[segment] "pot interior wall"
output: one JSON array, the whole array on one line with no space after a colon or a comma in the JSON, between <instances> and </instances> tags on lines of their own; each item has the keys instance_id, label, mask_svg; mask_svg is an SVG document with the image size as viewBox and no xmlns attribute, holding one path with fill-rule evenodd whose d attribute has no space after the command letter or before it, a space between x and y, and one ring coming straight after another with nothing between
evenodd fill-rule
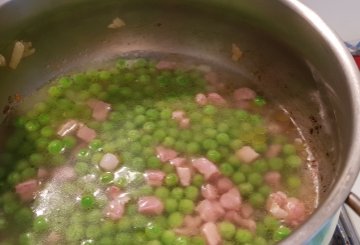
<instances>
[{"instance_id":1,"label":"pot interior wall","mask_svg":"<svg viewBox=\"0 0 360 245\"><path fill-rule=\"evenodd\" d=\"M85 67L94 66L113 59L119 56L156 55L175 58L177 54L195 57L220 66L240 74L250 80L268 97L282 105L290 114L298 124L315 154L315 159L319 162L320 192L320 201L326 198L342 169L346 152L341 150L348 146L351 129L350 121L346 124L340 120L344 112L351 116L351 107L346 89L338 90L334 87L335 81L343 78L339 67L335 66L331 72L326 69L330 64L319 63L319 54L328 59L335 59L326 49L306 48L301 48L302 44L294 42L297 38L301 40L303 32L293 33L286 28L277 28L282 25L275 17L272 22L264 19L271 14L266 13L265 1L242 1L238 13L235 8L222 6L220 1L211 1L207 7L200 6L201 1L194 1L193 5L187 5L181 1L101 1L88 1L84 4L80 1L60 1L52 11L46 1L39 1L31 7L29 1L22 7L19 1L13 1L0 8L0 32L2 36L0 43L0 50L6 57L10 56L14 40L32 41L36 51L35 55L24 59L16 70L0 69L0 102L1 108L5 105L7 96L15 93L30 94L58 75L79 70ZM238 64L231 61L231 43L236 43L245 54ZM117 15L126 22L126 26L118 30L109 30L107 26ZM298 20L294 19L289 22L288 28L298 25ZM345 105L348 111L341 112ZM292 34L291 40L285 38ZM306 35L313 35L310 30ZM339 139L338 132L343 136ZM282 31L284 36L278 36ZM337 71L336 76L331 73Z\"/></svg>"}]
</instances>

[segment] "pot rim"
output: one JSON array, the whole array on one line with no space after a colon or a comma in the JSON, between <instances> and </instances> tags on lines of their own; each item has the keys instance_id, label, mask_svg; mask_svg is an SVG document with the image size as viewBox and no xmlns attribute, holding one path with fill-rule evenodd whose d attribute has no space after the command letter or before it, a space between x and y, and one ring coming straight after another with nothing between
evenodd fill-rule
<instances>
[{"instance_id":1,"label":"pot rim","mask_svg":"<svg viewBox=\"0 0 360 245\"><path fill-rule=\"evenodd\" d=\"M344 72L350 95L350 101L353 107L353 115L352 119L353 131L350 147L348 154L345 160L346 164L343 171L339 177L339 181L333 186L330 194L303 225L298 229L294 231L290 237L282 241L280 244L287 244L291 242L293 244L303 244L310 241L316 234L336 214L348 195L357 177L360 170L360 164L358 164L360 160L360 73L350 53L345 45L329 26L312 10L302 3L296 0L278 0L284 5L301 17L322 37L337 59Z\"/></svg>"}]
</instances>

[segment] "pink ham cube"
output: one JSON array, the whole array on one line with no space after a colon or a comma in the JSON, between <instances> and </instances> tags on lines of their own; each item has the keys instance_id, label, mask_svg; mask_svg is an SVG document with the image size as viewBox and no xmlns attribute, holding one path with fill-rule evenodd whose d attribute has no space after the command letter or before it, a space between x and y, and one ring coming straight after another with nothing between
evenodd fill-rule
<instances>
[{"instance_id":1,"label":"pink ham cube","mask_svg":"<svg viewBox=\"0 0 360 245\"><path fill-rule=\"evenodd\" d=\"M188 167L176 167L176 171L178 176L180 180L181 185L184 186L189 186L191 182L192 172L190 168Z\"/></svg>"},{"instance_id":2,"label":"pink ham cube","mask_svg":"<svg viewBox=\"0 0 360 245\"><path fill-rule=\"evenodd\" d=\"M206 180L208 180L212 178L214 178L220 175L220 172L218 168L214 163L210 161L206 158L194 158L196 159L192 159L192 163L195 169L204 176Z\"/></svg>"},{"instance_id":3,"label":"pink ham cube","mask_svg":"<svg viewBox=\"0 0 360 245\"><path fill-rule=\"evenodd\" d=\"M31 179L20 183L15 186L15 191L19 196L22 201L29 201L33 200L34 197L39 188L38 181L35 179Z\"/></svg>"},{"instance_id":4,"label":"pink ham cube","mask_svg":"<svg viewBox=\"0 0 360 245\"><path fill-rule=\"evenodd\" d=\"M221 237L219 233L218 229L215 223L211 222L207 222L202 226L201 231L203 235L206 239L208 245L220 245L221 243Z\"/></svg>"},{"instance_id":5,"label":"pink ham cube","mask_svg":"<svg viewBox=\"0 0 360 245\"><path fill-rule=\"evenodd\" d=\"M163 147L164 146L159 146L155 148L157 149L156 150L157 156L160 160L162 162L166 162L176 158L178 154L177 152L171 149Z\"/></svg>"},{"instance_id":6,"label":"pink ham cube","mask_svg":"<svg viewBox=\"0 0 360 245\"><path fill-rule=\"evenodd\" d=\"M85 125L84 125L78 129L76 135L77 137L87 143L88 143L96 137L97 136L96 131L90 128Z\"/></svg>"},{"instance_id":7,"label":"pink ham cube","mask_svg":"<svg viewBox=\"0 0 360 245\"><path fill-rule=\"evenodd\" d=\"M107 205L104 210L104 213L106 217L110 218L110 219L115 221L121 219L124 213L124 204L115 199L116 200L111 200Z\"/></svg>"},{"instance_id":8,"label":"pink ham cube","mask_svg":"<svg viewBox=\"0 0 360 245\"><path fill-rule=\"evenodd\" d=\"M165 176L165 173L163 171L157 170L147 170L145 173L145 178L148 185L153 186L160 186L164 183L163 182Z\"/></svg>"},{"instance_id":9,"label":"pink ham cube","mask_svg":"<svg viewBox=\"0 0 360 245\"><path fill-rule=\"evenodd\" d=\"M218 106L225 106L227 103L225 99L220 95L217 93L209 93L207 97L207 101L211 104Z\"/></svg>"},{"instance_id":10,"label":"pink ham cube","mask_svg":"<svg viewBox=\"0 0 360 245\"><path fill-rule=\"evenodd\" d=\"M201 187L201 193L204 198L210 200L216 200L219 196L218 192L216 187L211 184L206 184Z\"/></svg>"},{"instance_id":11,"label":"pink ham cube","mask_svg":"<svg viewBox=\"0 0 360 245\"><path fill-rule=\"evenodd\" d=\"M154 196L147 196L139 198L137 205L138 203L138 212L143 214L150 215L159 215L163 212L164 208L164 206L160 199Z\"/></svg>"},{"instance_id":12,"label":"pink ham cube","mask_svg":"<svg viewBox=\"0 0 360 245\"><path fill-rule=\"evenodd\" d=\"M236 210L236 211L240 210L241 204L241 197L239 192L237 188L232 188L227 192L223 194L222 195L220 198L220 203L224 209L231 210Z\"/></svg>"},{"instance_id":13,"label":"pink ham cube","mask_svg":"<svg viewBox=\"0 0 360 245\"><path fill-rule=\"evenodd\" d=\"M111 109L111 105L100 100L94 99L92 99L87 102L88 106L92 109L92 116L95 120L100 121L105 121Z\"/></svg>"},{"instance_id":14,"label":"pink ham cube","mask_svg":"<svg viewBox=\"0 0 360 245\"><path fill-rule=\"evenodd\" d=\"M251 147L249 146L245 146L236 151L236 155L238 159L245 163L251 163L257 159L260 155Z\"/></svg>"},{"instance_id":15,"label":"pink ham cube","mask_svg":"<svg viewBox=\"0 0 360 245\"><path fill-rule=\"evenodd\" d=\"M196 210L199 214L200 217L206 222L214 222L222 218L225 213L225 212L222 206L216 201L211 201L206 199L204 200L203 200L197 205Z\"/></svg>"},{"instance_id":16,"label":"pink ham cube","mask_svg":"<svg viewBox=\"0 0 360 245\"><path fill-rule=\"evenodd\" d=\"M256 94L252 89L245 87L237 89L236 89L233 94L234 99L237 101L247 100L251 100L255 99L256 95Z\"/></svg>"},{"instance_id":17,"label":"pink ham cube","mask_svg":"<svg viewBox=\"0 0 360 245\"><path fill-rule=\"evenodd\" d=\"M207 104L208 103L206 95L202 94L203 93L198 93L195 98L195 102L199 105L203 106Z\"/></svg>"},{"instance_id":18,"label":"pink ham cube","mask_svg":"<svg viewBox=\"0 0 360 245\"><path fill-rule=\"evenodd\" d=\"M217 180L216 185L217 189L220 194L224 193L228 191L232 188L233 188L234 184L233 183L230 179L225 177L222 177Z\"/></svg>"}]
</instances>

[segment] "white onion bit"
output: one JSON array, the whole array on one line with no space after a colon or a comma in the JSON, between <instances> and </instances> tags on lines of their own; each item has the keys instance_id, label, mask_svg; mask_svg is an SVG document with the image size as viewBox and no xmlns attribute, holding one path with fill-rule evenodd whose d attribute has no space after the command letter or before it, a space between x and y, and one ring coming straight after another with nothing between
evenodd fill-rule
<instances>
[{"instance_id":1,"label":"white onion bit","mask_svg":"<svg viewBox=\"0 0 360 245\"><path fill-rule=\"evenodd\" d=\"M9 67L13 69L17 69L16 68L20 62L23 56L25 48L24 44L20 41L16 41L13 50L12 55L10 60Z\"/></svg>"},{"instance_id":2,"label":"white onion bit","mask_svg":"<svg viewBox=\"0 0 360 245\"><path fill-rule=\"evenodd\" d=\"M6 60L4 56L0 54L0 67L2 67L6 66Z\"/></svg>"},{"instance_id":3,"label":"white onion bit","mask_svg":"<svg viewBox=\"0 0 360 245\"><path fill-rule=\"evenodd\" d=\"M236 62L236 61L240 61L239 60L242 56L243 53L242 52L239 47L235 44L233 42L232 47L232 60Z\"/></svg>"},{"instance_id":4,"label":"white onion bit","mask_svg":"<svg viewBox=\"0 0 360 245\"><path fill-rule=\"evenodd\" d=\"M99 164L99 165L103 170L108 171L112 171L116 169L120 161L118 159L115 155L110 153L106 153L102 158Z\"/></svg>"},{"instance_id":5,"label":"white onion bit","mask_svg":"<svg viewBox=\"0 0 360 245\"><path fill-rule=\"evenodd\" d=\"M108 28L113 29L117 29L122 27L126 25L124 21L118 17L117 17L113 19L112 23L108 25Z\"/></svg>"}]
</instances>

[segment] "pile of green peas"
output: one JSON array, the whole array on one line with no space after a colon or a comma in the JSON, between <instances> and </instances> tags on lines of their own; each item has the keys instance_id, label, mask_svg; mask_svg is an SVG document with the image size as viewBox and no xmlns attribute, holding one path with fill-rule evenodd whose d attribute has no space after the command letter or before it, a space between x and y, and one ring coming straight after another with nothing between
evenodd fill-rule
<instances>
[{"instance_id":1,"label":"pile of green peas","mask_svg":"<svg viewBox=\"0 0 360 245\"><path fill-rule=\"evenodd\" d=\"M11 238L0 239L0 245L11 244L29 245L41 243L52 230L61 235L60 244L149 244L201 245L206 243L201 235L190 237L176 235L173 229L181 226L185 215L194 214L197 203L200 199L200 189L205 180L201 174L194 174L190 187L181 187L174 167L160 162L155 153L155 147L159 145L173 149L185 156L203 156L216 163L223 175L228 177L237 185L244 200L257 209L264 210L264 206L271 189L263 180L263 176L267 171L274 170L283 173L283 183L294 196L302 183L298 173L302 162L298 150L290 138L284 135L267 134L266 123L261 113L268 105L262 97L256 97L251 106L256 109L252 112L230 107L222 108L211 105L199 106L194 100L195 94L208 91L203 74L195 69L186 71L180 69L160 71L156 69L154 60L138 59L129 66L126 60L120 59L112 69L94 70L62 77L44 88L48 94L24 113L14 113L7 126L11 132L5 142L4 151L0 153L0 161L4 167L0 171L0 179L7 179L0 184L0 237L11 231ZM37 201L28 204L21 202L13 191L15 185L35 177L39 168L51 169L65 164L71 156L73 160L74 170L79 178L59 187L65 200L72 204L66 205L58 212L45 215L35 215L32 208L38 205ZM219 224L219 230L225 244L272 244L288 236L292 231L272 217L265 214L257 218L257 233L236 227L231 223L224 221ZM126 207L125 215L117 222L104 218L102 210L107 200L102 196L94 196L95 191L103 191L111 185L127 190L133 198ZM70 119L75 119L84 123L97 132L97 137L73 156L72 150L80 143L76 136L57 137L56 132L60 125ZM279 156L272 158L260 158L250 165L242 163L235 155L235 151L247 144L262 154L274 143L282 145L282 151ZM145 195L154 195L161 199L165 207L164 215L149 217L137 213L136 198ZM132 176L101 171L97 164L105 153L113 153L120 157L122 166L132 172ZM91 110L86 103L89 99L98 99L111 104L112 109L106 122L94 121ZM167 173L162 187L150 187L145 184L142 172L148 169L159 169ZM174 110L183 110L190 119L191 127L183 129L171 118ZM88 175L96 176L96 181L84 182L80 178ZM80 197L73 194L80 192Z\"/></svg>"}]
</instances>

